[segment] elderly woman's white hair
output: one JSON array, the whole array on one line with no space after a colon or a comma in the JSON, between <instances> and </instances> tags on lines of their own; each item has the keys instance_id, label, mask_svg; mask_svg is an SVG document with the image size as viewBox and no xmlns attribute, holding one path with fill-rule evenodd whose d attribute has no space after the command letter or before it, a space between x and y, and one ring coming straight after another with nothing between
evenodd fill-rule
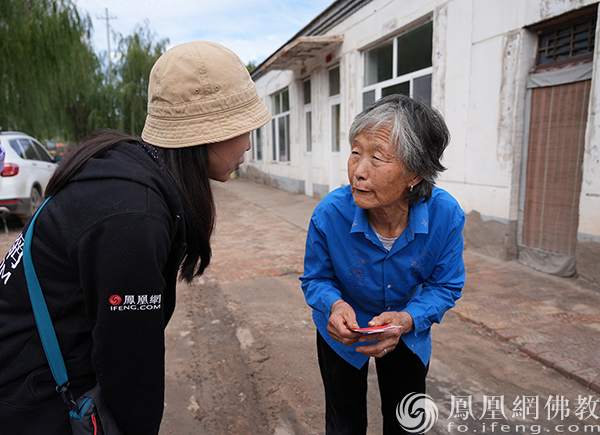
<instances>
[{"instance_id":1,"label":"elderly woman's white hair","mask_svg":"<svg viewBox=\"0 0 600 435\"><path fill-rule=\"evenodd\" d=\"M410 171L424 178L407 196L408 205L416 204L423 197L425 202L431 197L431 193L436 180L440 173L446 169L441 163L442 155L450 140L450 133L443 118L439 112L424 103L400 94L395 94L380 99L356 116L350 128L349 139L351 144L357 135L369 131L374 134L379 128L388 128L390 132L390 142L398 158Z\"/></svg>"}]
</instances>

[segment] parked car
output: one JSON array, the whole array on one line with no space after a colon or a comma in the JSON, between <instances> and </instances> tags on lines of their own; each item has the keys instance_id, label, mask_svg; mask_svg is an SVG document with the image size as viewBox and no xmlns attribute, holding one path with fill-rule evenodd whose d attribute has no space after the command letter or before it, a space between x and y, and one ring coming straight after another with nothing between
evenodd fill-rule
<instances>
[{"instance_id":1,"label":"parked car","mask_svg":"<svg viewBox=\"0 0 600 435\"><path fill-rule=\"evenodd\" d=\"M32 216L42 203L45 188L56 167L55 160L41 143L29 135L19 132L0 132L0 141L5 151L5 162L1 173L2 179L0 194L0 214L18 216L24 223Z\"/></svg>"}]
</instances>

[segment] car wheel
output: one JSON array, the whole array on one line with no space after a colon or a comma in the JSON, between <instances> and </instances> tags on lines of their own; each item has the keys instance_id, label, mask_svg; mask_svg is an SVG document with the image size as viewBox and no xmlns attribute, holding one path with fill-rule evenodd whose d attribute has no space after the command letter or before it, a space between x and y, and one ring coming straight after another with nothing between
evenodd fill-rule
<instances>
[{"instance_id":1,"label":"car wheel","mask_svg":"<svg viewBox=\"0 0 600 435\"><path fill-rule=\"evenodd\" d=\"M43 203L43 198L41 193L37 187L33 187L31 192L30 199L30 212L29 216L25 216L21 218L22 224L26 224L30 218L34 215L37 210Z\"/></svg>"}]
</instances>

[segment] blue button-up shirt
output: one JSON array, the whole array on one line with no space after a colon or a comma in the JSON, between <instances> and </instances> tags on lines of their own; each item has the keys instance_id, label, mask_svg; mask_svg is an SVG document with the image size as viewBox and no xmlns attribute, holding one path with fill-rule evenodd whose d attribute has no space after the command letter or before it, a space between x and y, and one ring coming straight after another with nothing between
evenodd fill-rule
<instances>
[{"instance_id":1,"label":"blue button-up shirt","mask_svg":"<svg viewBox=\"0 0 600 435\"><path fill-rule=\"evenodd\" d=\"M328 320L332 304L341 298L353 307L359 326L365 327L371 319L385 311L406 311L413 317L415 329L401 337L407 346L420 357L425 365L429 362L431 351L430 327L435 322L439 323L444 313L453 306L460 296L465 279L465 273L462 255L463 247L462 231L465 219L464 213L454 198L443 189L434 188L430 201L417 203L410 208L408 225L389 251L385 249L368 221L366 211L356 206L348 185L329 193L319 204L312 215L307 237L302 286L308 305L313 308L313 319L321 335L336 352L355 367L361 368L370 357L355 351L356 346L369 344L360 342L348 348L332 339L327 330Z\"/></svg>"}]
</instances>

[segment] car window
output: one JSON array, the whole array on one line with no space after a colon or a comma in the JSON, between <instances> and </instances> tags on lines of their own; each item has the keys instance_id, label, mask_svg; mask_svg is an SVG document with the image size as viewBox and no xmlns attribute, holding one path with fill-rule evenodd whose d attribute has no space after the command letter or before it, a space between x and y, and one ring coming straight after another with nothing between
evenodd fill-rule
<instances>
[{"instance_id":1,"label":"car window","mask_svg":"<svg viewBox=\"0 0 600 435\"><path fill-rule=\"evenodd\" d=\"M33 160L41 160L32 142L28 139L19 139L19 142L23 149L24 153L26 159Z\"/></svg>"},{"instance_id":2,"label":"car window","mask_svg":"<svg viewBox=\"0 0 600 435\"><path fill-rule=\"evenodd\" d=\"M9 140L10 145L13 150L22 158L25 158L22 150L17 140L15 139L13 140Z\"/></svg>"},{"instance_id":3,"label":"car window","mask_svg":"<svg viewBox=\"0 0 600 435\"><path fill-rule=\"evenodd\" d=\"M37 151L39 155L41 160L48 162L53 162L52 156L51 156L43 146L34 140L32 142Z\"/></svg>"}]
</instances>

